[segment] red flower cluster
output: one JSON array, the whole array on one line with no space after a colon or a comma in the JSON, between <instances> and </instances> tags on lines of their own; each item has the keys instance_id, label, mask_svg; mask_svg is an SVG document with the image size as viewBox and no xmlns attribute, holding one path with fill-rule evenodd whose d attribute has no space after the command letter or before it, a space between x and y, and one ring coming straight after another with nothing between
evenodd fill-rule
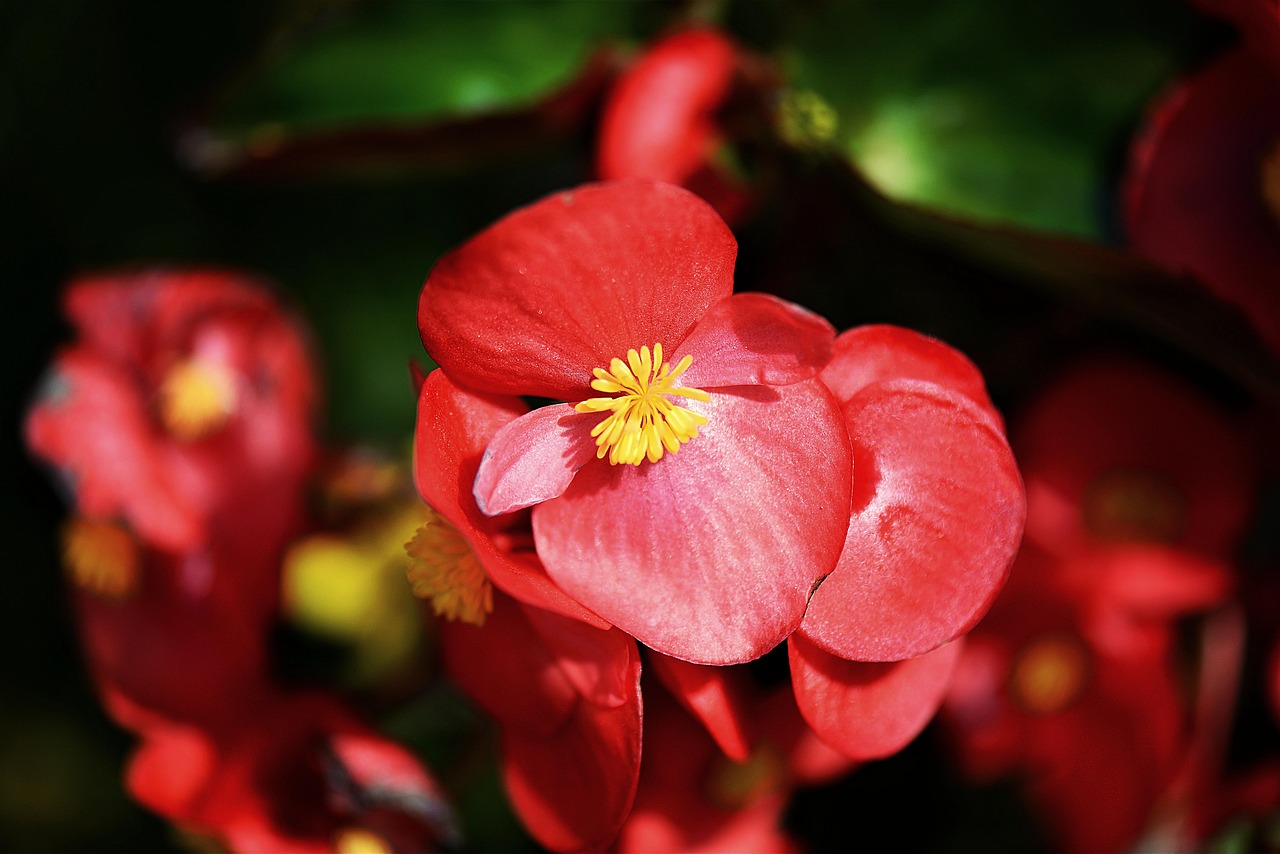
<instances>
[{"instance_id":1,"label":"red flower cluster","mask_svg":"<svg viewBox=\"0 0 1280 854\"><path fill-rule=\"evenodd\" d=\"M415 461L421 495L440 514L432 547L419 550L424 591L442 614L458 606L482 627L449 629L445 651L456 679L503 723L506 782L520 814L541 842L556 849L603 844L618 833L641 778L638 640L673 673L665 682L724 748L739 709L716 683L737 678L729 665L749 662L789 639L793 687L799 709L817 734L853 759L886 755L904 746L934 714L949 679L961 636L981 618L1003 583L1021 534L1024 509L1021 481L977 370L948 347L905 330L871 326L836 337L826 321L772 296L731 293L736 243L719 217L696 196L670 185L624 182L577 188L511 214L436 264L422 291L418 322L429 355L441 366L421 387ZM529 411L517 394L560 401ZM745 761L751 745L740 741L728 754ZM704 688L725 699L707 704Z\"/></svg>"},{"instance_id":2,"label":"red flower cluster","mask_svg":"<svg viewBox=\"0 0 1280 854\"><path fill-rule=\"evenodd\" d=\"M303 491L317 453L310 423L316 396L309 355L298 329L260 285L239 275L217 271L159 271L80 280L67 290L66 306L80 339L58 355L26 424L31 449L56 467L77 511L65 530L65 557L87 657L108 712L142 742L126 776L134 796L174 822L241 850L325 850L348 843L410 839L419 847L447 832L447 817L438 790L411 755L366 729L332 697L286 691L269 678L268 634L277 615L280 561L286 545L307 524Z\"/></svg>"}]
</instances>

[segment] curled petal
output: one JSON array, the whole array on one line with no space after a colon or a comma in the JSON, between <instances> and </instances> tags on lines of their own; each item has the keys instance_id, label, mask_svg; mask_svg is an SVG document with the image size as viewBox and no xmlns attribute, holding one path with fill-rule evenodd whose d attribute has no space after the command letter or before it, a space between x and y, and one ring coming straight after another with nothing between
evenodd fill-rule
<instances>
[{"instance_id":1,"label":"curled petal","mask_svg":"<svg viewBox=\"0 0 1280 854\"><path fill-rule=\"evenodd\" d=\"M920 655L968 630L984 614L1003 585L1021 538L1026 510L1022 484L1012 453L989 412L967 398L931 383L901 380L868 386L844 407L854 450L853 514L844 548L835 571L815 590L801 632L828 652L855 661L893 661Z\"/></svg>"},{"instance_id":2,"label":"curled petal","mask_svg":"<svg viewBox=\"0 0 1280 854\"><path fill-rule=\"evenodd\" d=\"M531 506L562 494L580 468L596 456L597 447L591 433L601 417L596 412L578 413L569 404L557 404L536 410L506 424L495 433L484 453L475 481L474 496L481 511L489 515L501 515Z\"/></svg>"},{"instance_id":3,"label":"curled petal","mask_svg":"<svg viewBox=\"0 0 1280 854\"><path fill-rule=\"evenodd\" d=\"M705 202L675 186L637 181L589 185L557 194L509 215L440 261L427 279L419 302L419 326L428 354L460 384L491 392L532 395L575 401L589 397L592 371L635 348L681 341L710 306L731 293L736 243L727 226Z\"/></svg>"},{"instance_id":4,"label":"curled petal","mask_svg":"<svg viewBox=\"0 0 1280 854\"><path fill-rule=\"evenodd\" d=\"M746 762L751 752L746 700L740 679L746 675L742 670L693 664L656 653L649 657L652 669L675 698L696 718L701 722L726 756L737 762Z\"/></svg>"},{"instance_id":5,"label":"curled petal","mask_svg":"<svg viewBox=\"0 0 1280 854\"><path fill-rule=\"evenodd\" d=\"M584 466L564 495L533 508L534 536L549 575L571 596L650 647L677 658L704 664L736 663L760 657L797 627L813 584L833 567L849 520L850 452L842 418L827 389L815 380L774 388L756 387L711 395L710 402L689 401L688 408L708 417L698 437L655 463L611 466L601 459Z\"/></svg>"},{"instance_id":6,"label":"curled petal","mask_svg":"<svg viewBox=\"0 0 1280 854\"><path fill-rule=\"evenodd\" d=\"M892 663L853 662L833 656L797 635L789 639L788 648L794 689L799 710L820 737L852 759L867 760L890 756L905 747L922 731L940 707L952 680L964 640L952 642L924 655Z\"/></svg>"},{"instance_id":7,"label":"curled petal","mask_svg":"<svg viewBox=\"0 0 1280 854\"><path fill-rule=\"evenodd\" d=\"M814 377L831 356L834 331L825 319L799 306L766 294L748 293L734 295L712 307L689 335L672 353L692 357L692 364L682 377L682 383L697 388L709 388L740 385L783 385Z\"/></svg>"}]
</instances>

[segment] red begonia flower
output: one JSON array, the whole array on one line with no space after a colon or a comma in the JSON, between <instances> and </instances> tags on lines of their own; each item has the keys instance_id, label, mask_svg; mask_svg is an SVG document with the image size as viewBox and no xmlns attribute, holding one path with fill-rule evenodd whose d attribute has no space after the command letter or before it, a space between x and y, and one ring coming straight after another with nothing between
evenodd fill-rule
<instances>
[{"instance_id":1,"label":"red begonia flower","mask_svg":"<svg viewBox=\"0 0 1280 854\"><path fill-rule=\"evenodd\" d=\"M1228 301L1238 304L1271 348L1280 352L1280 10L1272 0L1202 4L1234 18L1242 30L1242 44L1179 84L1157 104L1132 153L1125 195L1126 226L1131 244L1140 253L1176 273L1191 274Z\"/></svg>"},{"instance_id":2,"label":"red begonia flower","mask_svg":"<svg viewBox=\"0 0 1280 854\"><path fill-rule=\"evenodd\" d=\"M64 304L81 340L61 353L26 424L29 447L64 472L80 514L95 518L122 517L148 542L174 551L202 548L222 532L233 530L235 538L277 548L298 525L298 491L315 454L309 425L315 396L310 359L298 330L269 295L251 280L225 271L158 271L80 279L67 290Z\"/></svg>"},{"instance_id":3,"label":"red begonia flower","mask_svg":"<svg viewBox=\"0 0 1280 854\"><path fill-rule=\"evenodd\" d=\"M631 808L640 771L641 733L640 657L634 641L616 629L602 630L552 612L524 605L498 592L494 598L494 608L482 628L448 620L441 624L443 658L450 677L500 724L503 778L514 808L533 836L549 849L566 850L600 847L613 839Z\"/></svg>"},{"instance_id":4,"label":"red begonia flower","mask_svg":"<svg viewBox=\"0 0 1280 854\"><path fill-rule=\"evenodd\" d=\"M703 197L730 223L745 212L750 201L742 182L714 165L715 151L723 142L717 114L729 95L737 63L738 48L726 35L714 29L692 29L669 35L651 46L616 80L603 105L596 156L596 171L603 180L638 178L682 185Z\"/></svg>"},{"instance_id":5,"label":"red begonia flower","mask_svg":"<svg viewBox=\"0 0 1280 854\"><path fill-rule=\"evenodd\" d=\"M767 854L797 851L797 845L785 835L780 824L791 784L781 754L767 750L743 761L733 761L722 755L704 730L655 684L646 684L645 756L634 808L621 832L616 847L619 852L757 852Z\"/></svg>"},{"instance_id":6,"label":"red begonia flower","mask_svg":"<svg viewBox=\"0 0 1280 854\"><path fill-rule=\"evenodd\" d=\"M285 695L272 692L254 698L254 715L234 725L210 730L175 723L148 727L127 771L128 790L143 804L189 830L213 837L235 851L331 852L381 844L382 850L431 850L439 842L454 844L458 841L450 807L436 783L413 756L403 748L369 730L334 699L318 694Z\"/></svg>"},{"instance_id":7,"label":"red begonia flower","mask_svg":"<svg viewBox=\"0 0 1280 854\"><path fill-rule=\"evenodd\" d=\"M1124 850L1133 844L1146 824L1157 799L1171 783L1186 735L1186 711L1178 692L1173 663L1166 653L1143 649L1118 655L1094 647L1082 630L1082 613L1089 605L1078 598L1079 587L1060 584L1054 558L1025 546L1006 589L988 615L969 635L943 715L966 768L980 780L1013 773L1026 778L1030 797L1066 851Z\"/></svg>"},{"instance_id":8,"label":"red begonia flower","mask_svg":"<svg viewBox=\"0 0 1280 854\"><path fill-rule=\"evenodd\" d=\"M833 567L848 523L850 467L848 435L833 397L814 376L828 357L833 332L822 319L771 296L731 294L735 242L723 222L698 198L673 186L621 181L561 193L508 216L439 262L423 287L418 320L426 348L454 384L486 393L534 395L568 401L531 412L500 429L488 446L476 477L475 498L486 514L500 515L531 505L537 552L555 584L586 607L658 651L696 662L722 664L757 658L792 632L802 619L810 589Z\"/></svg>"},{"instance_id":9,"label":"red begonia flower","mask_svg":"<svg viewBox=\"0 0 1280 854\"><path fill-rule=\"evenodd\" d=\"M1141 363L1116 360L1080 367L1050 387L1020 421L1013 437L1027 486L1029 513L1027 539L1064 558L1077 555L1082 548L1128 542L1160 543L1223 559L1234 553L1249 516L1253 478L1249 456L1238 429L1208 400L1175 378Z\"/></svg>"},{"instance_id":10,"label":"red begonia flower","mask_svg":"<svg viewBox=\"0 0 1280 854\"><path fill-rule=\"evenodd\" d=\"M999 420L991 408L976 369L958 353L917 333L886 327L866 327L841 334L832 360L822 375L842 402L854 450L853 512L840 562L814 593L800 633L808 642L835 656L855 661L898 661L926 653L963 633L981 618L1003 584L1021 536L1025 507L1021 480Z\"/></svg>"}]
</instances>

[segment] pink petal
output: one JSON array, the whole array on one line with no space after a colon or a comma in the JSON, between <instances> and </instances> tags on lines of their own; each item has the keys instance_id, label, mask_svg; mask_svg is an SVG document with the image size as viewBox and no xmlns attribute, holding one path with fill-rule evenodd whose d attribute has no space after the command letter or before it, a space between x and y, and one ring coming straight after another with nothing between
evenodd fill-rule
<instances>
[{"instance_id":1,"label":"pink petal","mask_svg":"<svg viewBox=\"0 0 1280 854\"><path fill-rule=\"evenodd\" d=\"M1003 585L1021 537L1026 505L1015 460L990 414L972 401L932 383L901 380L873 385L860 392L844 407L854 448L854 511L839 565L814 594L801 630L809 640L841 658L865 661L893 661L920 655L969 629L984 614Z\"/></svg>"},{"instance_id":2,"label":"pink petal","mask_svg":"<svg viewBox=\"0 0 1280 854\"><path fill-rule=\"evenodd\" d=\"M898 752L913 740L935 715L946 695L964 643L960 639L924 655L892 663L870 663L849 661L830 655L797 634L789 639L789 657L796 700L801 712L819 736L854 760L880 759Z\"/></svg>"},{"instance_id":3,"label":"pink petal","mask_svg":"<svg viewBox=\"0 0 1280 854\"><path fill-rule=\"evenodd\" d=\"M475 500L481 511L489 515L506 514L561 495L581 467L596 457L596 443L590 432L601 419L600 413L578 413L567 403L540 408L506 424L494 434L484 453L474 485Z\"/></svg>"},{"instance_id":4,"label":"pink petal","mask_svg":"<svg viewBox=\"0 0 1280 854\"><path fill-rule=\"evenodd\" d=\"M982 375L965 356L942 342L908 329L886 325L869 325L848 330L837 337L830 362L819 376L840 402L848 401L860 390L876 382L897 379L927 380L955 391L986 407L991 407Z\"/></svg>"},{"instance_id":5,"label":"pink petal","mask_svg":"<svg viewBox=\"0 0 1280 854\"><path fill-rule=\"evenodd\" d=\"M680 342L709 307L731 293L736 243L728 228L704 201L673 185L628 181L590 185L557 194L509 215L440 261L427 279L419 303L419 325L427 352L457 383L499 393L535 395L571 401L589 398L592 370L641 347Z\"/></svg>"},{"instance_id":6,"label":"pink petal","mask_svg":"<svg viewBox=\"0 0 1280 854\"><path fill-rule=\"evenodd\" d=\"M526 525L513 517L489 518L481 513L471 492L484 448L494 433L520 416L526 407L516 398L483 395L458 388L439 369L426 377L420 392L415 440L415 482L424 500L463 535L495 586L525 603L539 606L604 629L610 625L570 598L550 580L533 550L517 550L518 539L531 537Z\"/></svg>"},{"instance_id":7,"label":"pink petal","mask_svg":"<svg viewBox=\"0 0 1280 854\"><path fill-rule=\"evenodd\" d=\"M747 762L752 748L748 736L747 708L741 678L747 675L742 670L693 664L655 652L647 658L653 671L661 680L663 684L688 712L699 720L726 756L737 762Z\"/></svg>"},{"instance_id":8,"label":"pink petal","mask_svg":"<svg viewBox=\"0 0 1280 854\"><path fill-rule=\"evenodd\" d=\"M757 384L784 385L815 376L830 359L834 330L825 319L799 306L766 294L748 293L731 296L712 307L684 341L670 351L673 362L688 354L694 358L691 365L681 378L681 385L698 388Z\"/></svg>"},{"instance_id":9,"label":"pink petal","mask_svg":"<svg viewBox=\"0 0 1280 854\"><path fill-rule=\"evenodd\" d=\"M843 421L827 389L815 380L777 388L753 387L737 393L712 393L710 403L690 402L689 407L710 419L697 438L653 464L611 466L601 459L584 466L564 495L533 508L536 546L551 577L572 597L657 651L696 663L723 664L753 660L777 644L799 625L810 589L835 563L848 521L850 454Z\"/></svg>"}]
</instances>

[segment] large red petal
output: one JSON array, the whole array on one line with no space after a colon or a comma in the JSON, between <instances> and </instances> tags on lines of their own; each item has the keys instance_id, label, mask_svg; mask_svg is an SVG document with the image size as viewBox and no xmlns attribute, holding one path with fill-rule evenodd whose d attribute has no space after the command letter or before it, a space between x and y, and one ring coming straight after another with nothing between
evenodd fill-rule
<instances>
[{"instance_id":1,"label":"large red petal","mask_svg":"<svg viewBox=\"0 0 1280 854\"><path fill-rule=\"evenodd\" d=\"M759 657L796 629L812 586L834 566L849 518L850 450L842 418L827 389L815 380L777 388L747 387L736 393L711 394L711 402L688 405L710 419L700 434L676 453L636 467L595 461L582 469L564 495L533 508L534 537L549 574L571 596L653 649L681 659L706 664L738 663Z\"/></svg>"},{"instance_id":2,"label":"large red petal","mask_svg":"<svg viewBox=\"0 0 1280 854\"><path fill-rule=\"evenodd\" d=\"M441 370L428 375L420 391L415 442L414 474L417 487L424 500L464 536L495 586L521 601L581 620L601 628L608 628L608 624L569 597L550 580L532 550L518 551L512 546L522 532L527 539L529 532L513 517L487 518L479 509L471 492L484 448L494 433L526 411L523 403L515 398L479 394L456 387Z\"/></svg>"},{"instance_id":3,"label":"large red petal","mask_svg":"<svg viewBox=\"0 0 1280 854\"><path fill-rule=\"evenodd\" d=\"M815 376L830 359L835 331L825 319L797 305L766 294L751 293L735 295L714 305L679 347L670 351L674 360L690 354L693 363L680 379L682 385L698 388L759 384L784 385Z\"/></svg>"},{"instance_id":4,"label":"large red petal","mask_svg":"<svg viewBox=\"0 0 1280 854\"><path fill-rule=\"evenodd\" d=\"M820 737L853 759L868 760L893 755L912 741L936 714L951 682L964 640L958 640L919 657L891 663L851 662L828 654L796 634L789 639L788 649L796 700L802 714Z\"/></svg>"},{"instance_id":5,"label":"large red petal","mask_svg":"<svg viewBox=\"0 0 1280 854\"><path fill-rule=\"evenodd\" d=\"M727 226L703 200L672 185L630 181L585 186L557 194L509 215L440 261L428 277L419 303L419 325L427 352L460 384L499 393L536 395L570 401L590 398L591 371L632 350L660 343L669 349L684 338L709 307L731 292L736 243Z\"/></svg>"},{"instance_id":6,"label":"large red petal","mask_svg":"<svg viewBox=\"0 0 1280 854\"><path fill-rule=\"evenodd\" d=\"M830 362L819 376L840 402L848 401L860 390L876 382L897 379L917 379L936 383L959 393L986 407L991 406L981 373L965 356L942 342L908 329L887 325L869 325L848 330L837 337Z\"/></svg>"},{"instance_id":7,"label":"large red petal","mask_svg":"<svg viewBox=\"0 0 1280 854\"><path fill-rule=\"evenodd\" d=\"M580 468L595 457L597 448L590 432L601 419L600 413L578 413L567 403L540 408L510 422L496 432L485 451L474 485L475 500L483 513L500 516L561 495Z\"/></svg>"},{"instance_id":8,"label":"large red petal","mask_svg":"<svg viewBox=\"0 0 1280 854\"><path fill-rule=\"evenodd\" d=\"M1026 511L1022 485L1012 453L991 415L969 399L931 383L901 380L872 385L859 393L844 407L854 448L854 512L839 565L814 594L801 630L807 638L837 656L860 661L894 661L919 655L969 629L984 614L1003 584L1019 544Z\"/></svg>"}]
</instances>

